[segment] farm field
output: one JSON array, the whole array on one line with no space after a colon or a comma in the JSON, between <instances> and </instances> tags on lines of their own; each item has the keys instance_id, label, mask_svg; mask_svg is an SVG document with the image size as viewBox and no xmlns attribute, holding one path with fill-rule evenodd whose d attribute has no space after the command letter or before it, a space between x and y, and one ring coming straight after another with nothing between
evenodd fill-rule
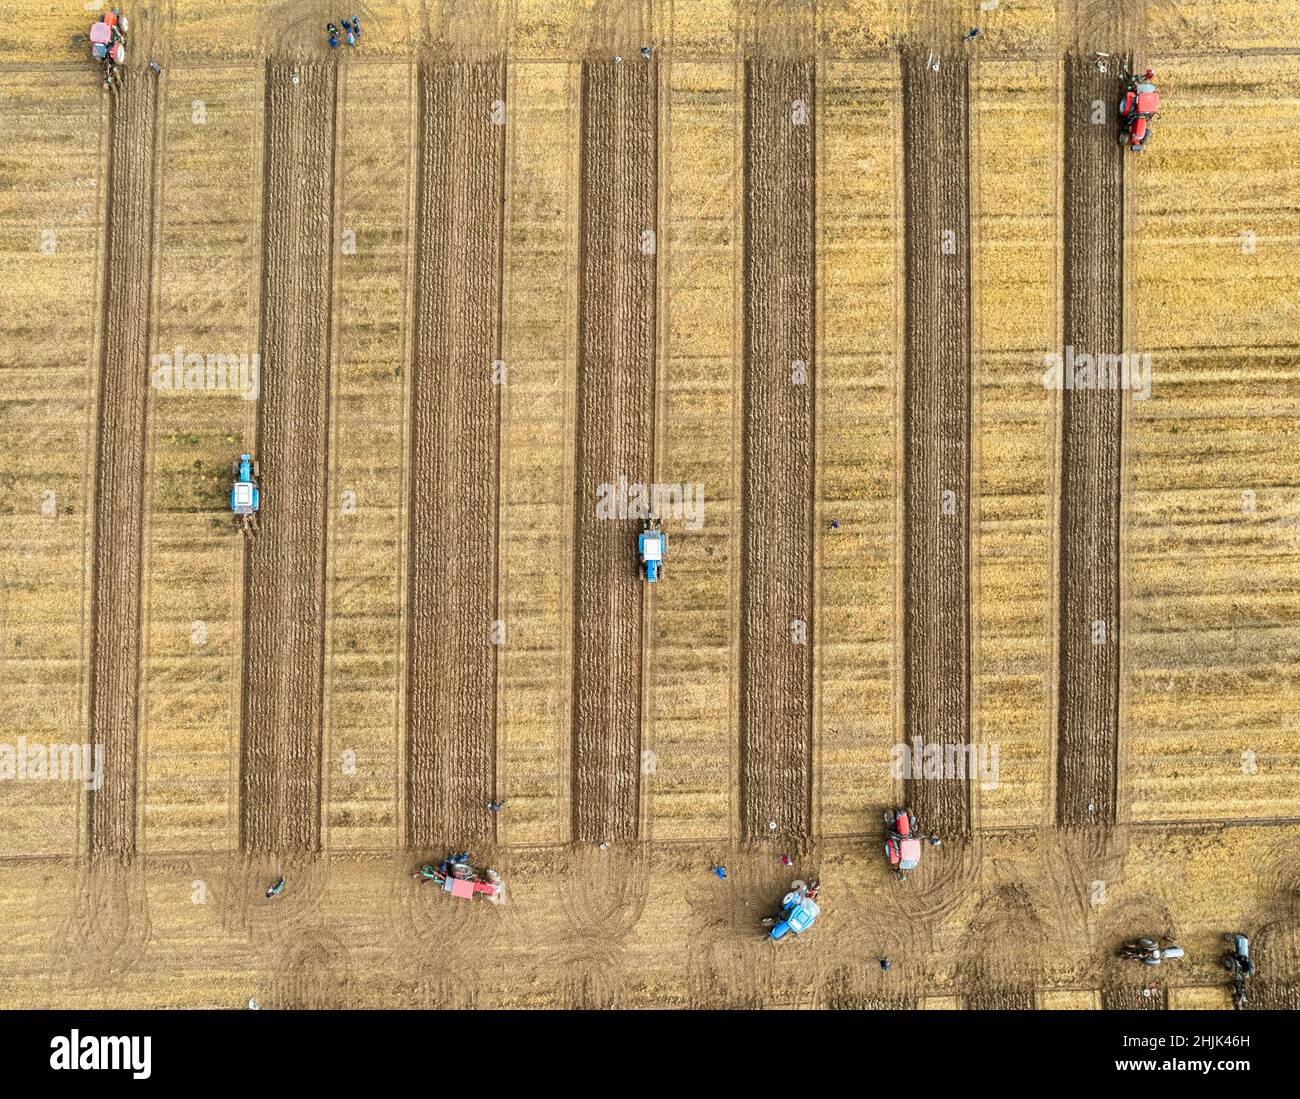
<instances>
[{"instance_id":1,"label":"farm field","mask_svg":"<svg viewBox=\"0 0 1300 1099\"><path fill-rule=\"evenodd\" d=\"M984 12L949 3L554 0L367 6L360 48L329 49L319 5L169 1L132 15L123 87L102 92L84 40L92 12L16 0L27 34L0 42L0 246L6 262L0 342L0 1007L536 1007L1160 1009L1233 1007L1218 956L1222 931L1246 931L1259 969L1248 1006L1300 1009L1300 100L1300 13L1283 0L1004 3ZM1122 62L1156 69L1163 106L1140 157L1116 143ZM411 879L420 866L462 849L505 881L504 903L454 899ZM881 856L881 811L907 805L941 842L901 884ZM794 878L821 881L818 926L795 941L768 943L759 924ZM1126 938L1168 932L1187 950L1182 964L1152 973L1112 956ZM231 468L243 453L260 462L257 533L243 535L230 516ZM1052 363L1125 355L1125 385L1054 384ZM663 577L646 584L636 554L648 504L668 537ZM478 974L470 985L416 963L471 950Z\"/></svg>"}]
</instances>

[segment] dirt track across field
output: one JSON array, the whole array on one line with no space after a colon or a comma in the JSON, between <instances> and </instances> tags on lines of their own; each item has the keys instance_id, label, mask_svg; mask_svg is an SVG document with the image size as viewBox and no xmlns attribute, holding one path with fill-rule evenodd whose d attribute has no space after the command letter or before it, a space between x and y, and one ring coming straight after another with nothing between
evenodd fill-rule
<instances>
[{"instance_id":1,"label":"dirt track across field","mask_svg":"<svg viewBox=\"0 0 1300 1099\"><path fill-rule=\"evenodd\" d=\"M155 157L158 86L152 71L134 72L115 95L111 115L107 237L94 515L90 720L92 743L103 748L102 787L90 796L89 847L92 855L128 859L135 855L140 662L145 453L148 401L153 249Z\"/></svg>"},{"instance_id":2,"label":"dirt track across field","mask_svg":"<svg viewBox=\"0 0 1300 1099\"><path fill-rule=\"evenodd\" d=\"M968 834L971 828L969 770L954 767L970 737L970 566L971 365L968 68L962 60L945 58L938 73L928 70L924 56L905 51L902 57L905 203L905 493L904 548L905 593L904 682L906 739L909 745L935 746L944 754L944 777L907 777L906 796L924 828L946 836Z\"/></svg>"},{"instance_id":3,"label":"dirt track across field","mask_svg":"<svg viewBox=\"0 0 1300 1099\"><path fill-rule=\"evenodd\" d=\"M574 556L574 651L572 783L572 838L578 841L635 839L638 826L642 673L643 584L637 564L636 540L642 519L597 516L596 503L602 485L652 483L656 308L656 245L647 234L657 231L657 63L608 61L585 63L582 76L581 240Z\"/></svg>"},{"instance_id":4,"label":"dirt track across field","mask_svg":"<svg viewBox=\"0 0 1300 1099\"><path fill-rule=\"evenodd\" d=\"M1068 376L1061 397L1063 411L1060 494L1060 598L1057 756L1057 823L1064 826L1114 823L1117 811L1119 671L1119 547L1122 391L1117 388L1070 389ZM1081 57L1066 58L1064 225L1064 354L1117 355L1123 351L1123 158L1113 126L1092 123L1094 101L1111 104L1119 98L1119 80Z\"/></svg>"},{"instance_id":5,"label":"dirt track across field","mask_svg":"<svg viewBox=\"0 0 1300 1099\"><path fill-rule=\"evenodd\" d=\"M491 837L493 816L485 807L495 791L496 650L492 634L497 602L497 500L500 386L494 382L493 363L500 358L500 307L506 126L493 121L493 101L505 101L503 64L494 62L425 65L420 71L420 160L417 203L409 486L408 589L407 842L412 848L465 843Z\"/></svg>"},{"instance_id":6,"label":"dirt track across field","mask_svg":"<svg viewBox=\"0 0 1300 1099\"><path fill-rule=\"evenodd\" d=\"M811 828L812 644L812 509L815 325L815 174L814 63L807 61L749 61L746 67L745 112L745 344L743 412L740 675L741 778L740 809L742 834L749 838L770 834L770 822L777 822L777 834L805 835Z\"/></svg>"},{"instance_id":7,"label":"dirt track across field","mask_svg":"<svg viewBox=\"0 0 1300 1099\"><path fill-rule=\"evenodd\" d=\"M266 75L265 157L262 296L262 387L258 413L257 454L262 466L260 532L247 547L242 729L241 844L246 851L313 851L320 847L320 789L326 532L331 366L331 303L334 249L333 216L336 94L336 66L271 62ZM295 67L301 82L290 82Z\"/></svg>"}]
</instances>

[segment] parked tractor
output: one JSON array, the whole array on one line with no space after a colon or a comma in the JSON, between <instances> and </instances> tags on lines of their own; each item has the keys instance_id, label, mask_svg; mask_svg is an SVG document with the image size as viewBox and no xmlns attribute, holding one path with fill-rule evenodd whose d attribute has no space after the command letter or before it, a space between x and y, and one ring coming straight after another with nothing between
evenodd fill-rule
<instances>
[{"instance_id":1,"label":"parked tractor","mask_svg":"<svg viewBox=\"0 0 1300 1099\"><path fill-rule=\"evenodd\" d=\"M259 463L250 454L243 454L234 466L234 481L230 497L230 506L237 522L246 534L255 534L257 527L257 514L260 508L260 491L257 479L260 475Z\"/></svg>"},{"instance_id":2,"label":"parked tractor","mask_svg":"<svg viewBox=\"0 0 1300 1099\"><path fill-rule=\"evenodd\" d=\"M659 529L657 520L652 517L638 538L638 549L646 583L655 583L664 571L663 561L666 554L667 542L666 535Z\"/></svg>"},{"instance_id":3,"label":"parked tractor","mask_svg":"<svg viewBox=\"0 0 1300 1099\"><path fill-rule=\"evenodd\" d=\"M918 866L921 854L921 842L917 837L918 826L915 816L910 809L892 809L884 812L885 832L884 851L889 864L897 873L900 879L905 879L906 874Z\"/></svg>"},{"instance_id":4,"label":"parked tractor","mask_svg":"<svg viewBox=\"0 0 1300 1099\"><path fill-rule=\"evenodd\" d=\"M821 909L816 899L819 892L819 883L814 880L810 885L796 879L791 886L791 890L782 899L780 910L774 915L763 920L763 926L770 929L768 936L772 941L780 941L791 933L797 937L812 927L820 913Z\"/></svg>"}]
</instances>

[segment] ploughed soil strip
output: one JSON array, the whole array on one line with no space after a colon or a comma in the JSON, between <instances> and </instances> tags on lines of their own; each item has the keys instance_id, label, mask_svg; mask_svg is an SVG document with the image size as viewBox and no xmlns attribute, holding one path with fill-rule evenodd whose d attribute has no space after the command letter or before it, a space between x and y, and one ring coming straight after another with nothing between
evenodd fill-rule
<instances>
[{"instance_id":1,"label":"ploughed soil strip","mask_svg":"<svg viewBox=\"0 0 1300 1099\"><path fill-rule=\"evenodd\" d=\"M986 1011L1020 1011L1033 1010L1035 1006L1034 986L1031 984L995 985L991 984L977 987L969 991L964 998L965 1010Z\"/></svg>"},{"instance_id":2,"label":"ploughed soil strip","mask_svg":"<svg viewBox=\"0 0 1300 1099\"><path fill-rule=\"evenodd\" d=\"M1120 1010L1124 1011L1145 1010L1168 1010L1168 991L1152 984L1147 986L1132 984L1112 984L1101 988L1101 1005L1103 1010Z\"/></svg>"},{"instance_id":3,"label":"ploughed soil strip","mask_svg":"<svg viewBox=\"0 0 1300 1099\"><path fill-rule=\"evenodd\" d=\"M1300 1010L1300 980L1294 979L1253 979L1249 989L1248 1007L1258 1010L1296 1011Z\"/></svg>"},{"instance_id":4,"label":"ploughed soil strip","mask_svg":"<svg viewBox=\"0 0 1300 1099\"><path fill-rule=\"evenodd\" d=\"M925 55L906 51L902 54L905 205L905 346L904 689L906 741L913 749L905 796L925 829L945 836L970 832L969 740L971 360L968 66L960 59L944 58L939 73L928 70Z\"/></svg>"},{"instance_id":5,"label":"ploughed soil strip","mask_svg":"<svg viewBox=\"0 0 1300 1099\"><path fill-rule=\"evenodd\" d=\"M500 307L506 126L494 122L493 102L505 100L503 61L422 65L419 82L420 140L417 202L408 513L407 844L414 847L468 843L492 836L492 816L485 804L495 797L496 650L492 634L497 602L497 518L500 385L494 382L494 361L500 359Z\"/></svg>"},{"instance_id":6,"label":"ploughed soil strip","mask_svg":"<svg viewBox=\"0 0 1300 1099\"><path fill-rule=\"evenodd\" d=\"M574 633L572 779L572 839L579 841L632 839L637 835L639 802L643 592L637 557L637 535L644 521L634 515L603 517L596 509L603 486L652 483L656 304L656 247L647 233L656 232L657 120L657 63L628 60L585 63L582 75L581 227L574 553Z\"/></svg>"},{"instance_id":7,"label":"ploughed soil strip","mask_svg":"<svg viewBox=\"0 0 1300 1099\"><path fill-rule=\"evenodd\" d=\"M1119 388L1069 388L1068 376L1063 379L1060 502L1060 594L1057 753L1057 822L1063 826L1114 823L1117 811L1119 672L1119 546L1122 392ZM1123 151L1117 144L1113 113L1121 89L1116 75L1102 75L1093 63L1074 55L1066 58L1064 220L1064 355L1119 355L1123 349ZM1107 124L1093 123L1094 101L1105 103Z\"/></svg>"},{"instance_id":8,"label":"ploughed soil strip","mask_svg":"<svg viewBox=\"0 0 1300 1099\"><path fill-rule=\"evenodd\" d=\"M129 860L136 854L137 755L142 634L141 616L144 492L154 236L154 193L158 82L148 69L133 72L114 96L111 111L101 368L93 526L93 601L90 646L90 730L94 745L103 750L102 787L90 795L89 848L92 855Z\"/></svg>"},{"instance_id":9,"label":"ploughed soil strip","mask_svg":"<svg viewBox=\"0 0 1300 1099\"><path fill-rule=\"evenodd\" d=\"M746 65L745 107L744 324L740 673L740 824L744 837L767 835L774 820L779 834L806 834L811 829L812 747L812 521L815 323L815 64L811 61L750 60Z\"/></svg>"},{"instance_id":10,"label":"ploughed soil strip","mask_svg":"<svg viewBox=\"0 0 1300 1099\"><path fill-rule=\"evenodd\" d=\"M320 848L321 727L323 708L324 602L331 362L331 299L334 261L333 208L335 157L336 66L272 61L266 75L262 301L262 380L257 429L262 495L260 530L247 547L241 766L241 844L246 851L314 851Z\"/></svg>"}]
</instances>

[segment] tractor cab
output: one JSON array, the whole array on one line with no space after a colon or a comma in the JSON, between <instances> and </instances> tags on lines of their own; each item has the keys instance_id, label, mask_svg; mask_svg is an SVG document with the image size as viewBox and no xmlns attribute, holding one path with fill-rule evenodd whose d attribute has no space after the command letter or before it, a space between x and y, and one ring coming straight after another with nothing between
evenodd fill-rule
<instances>
[{"instance_id":1,"label":"tractor cab","mask_svg":"<svg viewBox=\"0 0 1300 1099\"><path fill-rule=\"evenodd\" d=\"M652 519L641 533L638 540L638 550L646 582L654 584L663 572L663 565L667 544L666 535L658 528L657 521Z\"/></svg>"},{"instance_id":2,"label":"tractor cab","mask_svg":"<svg viewBox=\"0 0 1300 1099\"><path fill-rule=\"evenodd\" d=\"M919 865L921 854L921 841L916 837L917 825L914 814L905 808L885 811L885 834L884 851L889 864L902 877Z\"/></svg>"}]
</instances>

